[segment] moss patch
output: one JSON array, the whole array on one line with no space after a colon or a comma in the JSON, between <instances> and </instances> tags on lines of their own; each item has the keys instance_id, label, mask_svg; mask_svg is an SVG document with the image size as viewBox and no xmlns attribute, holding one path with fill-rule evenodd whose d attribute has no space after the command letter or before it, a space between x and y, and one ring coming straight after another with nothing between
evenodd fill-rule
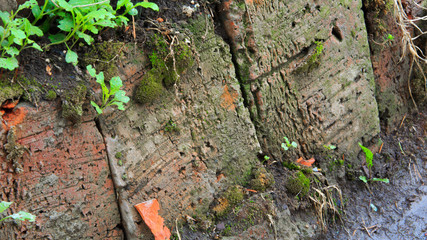
<instances>
[{"instance_id":1,"label":"moss patch","mask_svg":"<svg viewBox=\"0 0 427 240\"><path fill-rule=\"evenodd\" d=\"M125 44L121 42L114 42L102 41L104 42L94 44L90 50L84 54L82 61L84 66L91 65L96 65L96 69L100 72L104 72L105 79L110 79L117 74L117 65L115 60L119 58L122 54L121 50Z\"/></svg>"},{"instance_id":2,"label":"moss patch","mask_svg":"<svg viewBox=\"0 0 427 240\"><path fill-rule=\"evenodd\" d=\"M143 104L152 102L160 96L164 90L164 89L161 83L161 80L153 69L151 70L145 74L135 92L134 97L137 102Z\"/></svg>"},{"instance_id":3,"label":"moss patch","mask_svg":"<svg viewBox=\"0 0 427 240\"><path fill-rule=\"evenodd\" d=\"M230 186L222 195L221 197L217 199L217 203L215 205L212 209L217 217L222 217L228 214L232 207L236 206L238 204L243 201L244 197L243 189L242 187L238 185L233 185L235 186Z\"/></svg>"},{"instance_id":4,"label":"moss patch","mask_svg":"<svg viewBox=\"0 0 427 240\"><path fill-rule=\"evenodd\" d=\"M55 91L54 90L51 90L47 91L47 92L44 97L46 100L51 101L55 100L57 97L57 95Z\"/></svg>"},{"instance_id":5,"label":"moss patch","mask_svg":"<svg viewBox=\"0 0 427 240\"><path fill-rule=\"evenodd\" d=\"M266 169L263 167L259 167L261 168L254 168L252 172L254 177L251 181L250 184L251 188L258 191L262 192L264 191L275 183L274 178L272 175L273 174L268 173Z\"/></svg>"},{"instance_id":6,"label":"moss patch","mask_svg":"<svg viewBox=\"0 0 427 240\"><path fill-rule=\"evenodd\" d=\"M76 86L76 87L63 97L62 102L62 115L65 119L69 120L74 123L80 123L83 112L82 106L86 98L87 88L84 84L80 84Z\"/></svg>"},{"instance_id":7,"label":"moss patch","mask_svg":"<svg viewBox=\"0 0 427 240\"><path fill-rule=\"evenodd\" d=\"M303 172L299 171L296 174L287 181L286 186L287 190L293 194L299 194L302 196L308 195L306 194L308 193L310 186L310 179L305 176Z\"/></svg>"},{"instance_id":8,"label":"moss patch","mask_svg":"<svg viewBox=\"0 0 427 240\"><path fill-rule=\"evenodd\" d=\"M0 104L2 104L5 100L10 99L16 99L20 97L24 92L23 88L18 84L16 83L12 84L9 80L4 80L0 81Z\"/></svg>"}]
</instances>

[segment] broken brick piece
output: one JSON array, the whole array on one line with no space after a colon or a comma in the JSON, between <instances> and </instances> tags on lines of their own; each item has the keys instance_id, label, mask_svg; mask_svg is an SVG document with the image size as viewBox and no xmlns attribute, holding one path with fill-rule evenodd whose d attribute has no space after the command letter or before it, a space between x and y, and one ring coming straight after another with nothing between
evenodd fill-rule
<instances>
[{"instance_id":1,"label":"broken brick piece","mask_svg":"<svg viewBox=\"0 0 427 240\"><path fill-rule=\"evenodd\" d=\"M160 211L160 206L156 198L148 201L135 205L135 207L148 227L150 228L155 238L155 240L169 240L171 235L170 230L165 226L164 225L164 219L160 216L158 214L159 209Z\"/></svg>"}]
</instances>

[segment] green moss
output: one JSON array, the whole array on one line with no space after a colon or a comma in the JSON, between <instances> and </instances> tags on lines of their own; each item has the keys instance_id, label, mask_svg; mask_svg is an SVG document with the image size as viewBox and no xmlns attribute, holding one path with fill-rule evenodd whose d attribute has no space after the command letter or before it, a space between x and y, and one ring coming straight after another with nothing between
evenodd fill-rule
<instances>
[{"instance_id":1,"label":"green moss","mask_svg":"<svg viewBox=\"0 0 427 240\"><path fill-rule=\"evenodd\" d=\"M16 83L12 84L9 80L4 80L0 81L0 104L2 104L5 100L10 99L16 99L20 97L24 92L23 88L18 84Z\"/></svg>"},{"instance_id":2,"label":"green moss","mask_svg":"<svg viewBox=\"0 0 427 240\"><path fill-rule=\"evenodd\" d=\"M290 170L300 170L301 168L301 167L290 161L288 161L290 162L286 161L282 163L282 165Z\"/></svg>"},{"instance_id":3,"label":"green moss","mask_svg":"<svg viewBox=\"0 0 427 240\"><path fill-rule=\"evenodd\" d=\"M134 97L137 102L142 104L149 103L153 101L159 97L163 92L164 91L163 87L161 83L161 79L158 78L156 73L153 69L151 70L145 74L136 91Z\"/></svg>"},{"instance_id":4,"label":"green moss","mask_svg":"<svg viewBox=\"0 0 427 240\"><path fill-rule=\"evenodd\" d=\"M275 183L274 178L272 175L273 174L268 173L266 169L264 167L260 167L258 168L254 168L252 172L254 177L250 182L250 187L255 190L262 192L264 192L264 191Z\"/></svg>"},{"instance_id":5,"label":"green moss","mask_svg":"<svg viewBox=\"0 0 427 240\"><path fill-rule=\"evenodd\" d=\"M82 61L84 66L91 65L96 65L97 72L104 72L105 79L110 79L117 74L117 65L115 60L119 59L120 55L122 54L121 50L125 43L120 42L116 42L102 41L104 42L94 44L92 48L83 55Z\"/></svg>"},{"instance_id":6,"label":"green moss","mask_svg":"<svg viewBox=\"0 0 427 240\"><path fill-rule=\"evenodd\" d=\"M117 159L121 159L123 155L122 156L122 152L117 152L115 155L116 160Z\"/></svg>"},{"instance_id":7,"label":"green moss","mask_svg":"<svg viewBox=\"0 0 427 240\"><path fill-rule=\"evenodd\" d=\"M293 194L298 194L303 197L303 196L307 195L308 192L310 188L310 179L305 176L303 172L299 171L296 174L287 181L286 186L287 190Z\"/></svg>"},{"instance_id":8,"label":"green moss","mask_svg":"<svg viewBox=\"0 0 427 240\"><path fill-rule=\"evenodd\" d=\"M243 201L244 197L243 189L242 187L238 185L233 185L235 186L230 186L222 195L221 197L217 199L217 202L213 208L214 213L215 212L216 217L223 217L228 214L231 209L235 206Z\"/></svg>"},{"instance_id":9,"label":"green moss","mask_svg":"<svg viewBox=\"0 0 427 240\"><path fill-rule=\"evenodd\" d=\"M74 123L79 123L83 114L83 111L82 106L86 98L87 88L84 84L79 84L62 98L62 115L65 119L69 120Z\"/></svg>"},{"instance_id":10,"label":"green moss","mask_svg":"<svg viewBox=\"0 0 427 240\"><path fill-rule=\"evenodd\" d=\"M57 98L57 94L56 93L54 90L50 90L44 95L46 96L44 96L46 100L51 101L55 100Z\"/></svg>"},{"instance_id":11,"label":"green moss","mask_svg":"<svg viewBox=\"0 0 427 240\"><path fill-rule=\"evenodd\" d=\"M171 50L169 45L163 37L156 34L153 39L153 51L150 56L150 60L152 64L153 69L155 69L161 78L166 88L172 87L177 81L182 73L188 68L192 66L193 62L193 58L191 50L189 46L183 41L173 45L173 55L171 54Z\"/></svg>"}]
</instances>

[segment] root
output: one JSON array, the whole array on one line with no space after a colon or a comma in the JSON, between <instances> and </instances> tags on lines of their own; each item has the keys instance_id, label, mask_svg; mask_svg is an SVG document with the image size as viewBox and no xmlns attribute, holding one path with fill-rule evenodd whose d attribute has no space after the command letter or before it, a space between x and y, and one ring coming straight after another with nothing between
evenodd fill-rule
<instances>
[{"instance_id":1,"label":"root","mask_svg":"<svg viewBox=\"0 0 427 240\"><path fill-rule=\"evenodd\" d=\"M342 222L341 214L343 213L343 202L342 193L340 189L335 185L330 186L319 189L313 188L316 192L313 197L309 196L315 207L316 214L320 225L323 231L327 232L327 216L328 212L332 214L333 217L338 216L341 222ZM341 204L337 204L334 198L334 189L335 191L335 195L338 195L339 200ZM335 218L332 219L335 221Z\"/></svg>"},{"instance_id":2,"label":"root","mask_svg":"<svg viewBox=\"0 0 427 240\"><path fill-rule=\"evenodd\" d=\"M403 49L402 55L400 61L408 54L412 58L410 70L408 78L408 88L412 101L414 104L417 111L419 110L412 95L410 84L410 79L414 62L422 74L425 82L424 87L427 93L427 79L424 73L420 63L421 62L427 64L427 58L419 47L415 45L413 41L417 39L423 35L427 33L427 31L423 31L415 22L420 21L427 20L427 16L419 17L408 17L402 4L402 0L393 0L394 6L394 13L396 22L400 29L402 33L402 38L401 42ZM413 37L411 36L410 29L414 28L415 36ZM425 9L425 8L414 2L417 7Z\"/></svg>"}]
</instances>

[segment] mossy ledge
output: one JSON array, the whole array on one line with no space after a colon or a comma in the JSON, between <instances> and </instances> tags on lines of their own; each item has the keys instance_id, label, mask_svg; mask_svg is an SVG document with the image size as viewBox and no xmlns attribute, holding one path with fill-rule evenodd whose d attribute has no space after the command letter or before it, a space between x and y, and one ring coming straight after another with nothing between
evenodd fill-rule
<instances>
[{"instance_id":1,"label":"mossy ledge","mask_svg":"<svg viewBox=\"0 0 427 240\"><path fill-rule=\"evenodd\" d=\"M151 43L153 51L149 57L153 68L145 74L135 92L134 99L139 103L143 104L152 102L162 94L164 90L172 87L178 80L181 74L182 74L193 65L194 61L191 49L184 41L180 41L179 43L172 46L173 51L171 51L170 45L162 36L154 35Z\"/></svg>"}]
</instances>

